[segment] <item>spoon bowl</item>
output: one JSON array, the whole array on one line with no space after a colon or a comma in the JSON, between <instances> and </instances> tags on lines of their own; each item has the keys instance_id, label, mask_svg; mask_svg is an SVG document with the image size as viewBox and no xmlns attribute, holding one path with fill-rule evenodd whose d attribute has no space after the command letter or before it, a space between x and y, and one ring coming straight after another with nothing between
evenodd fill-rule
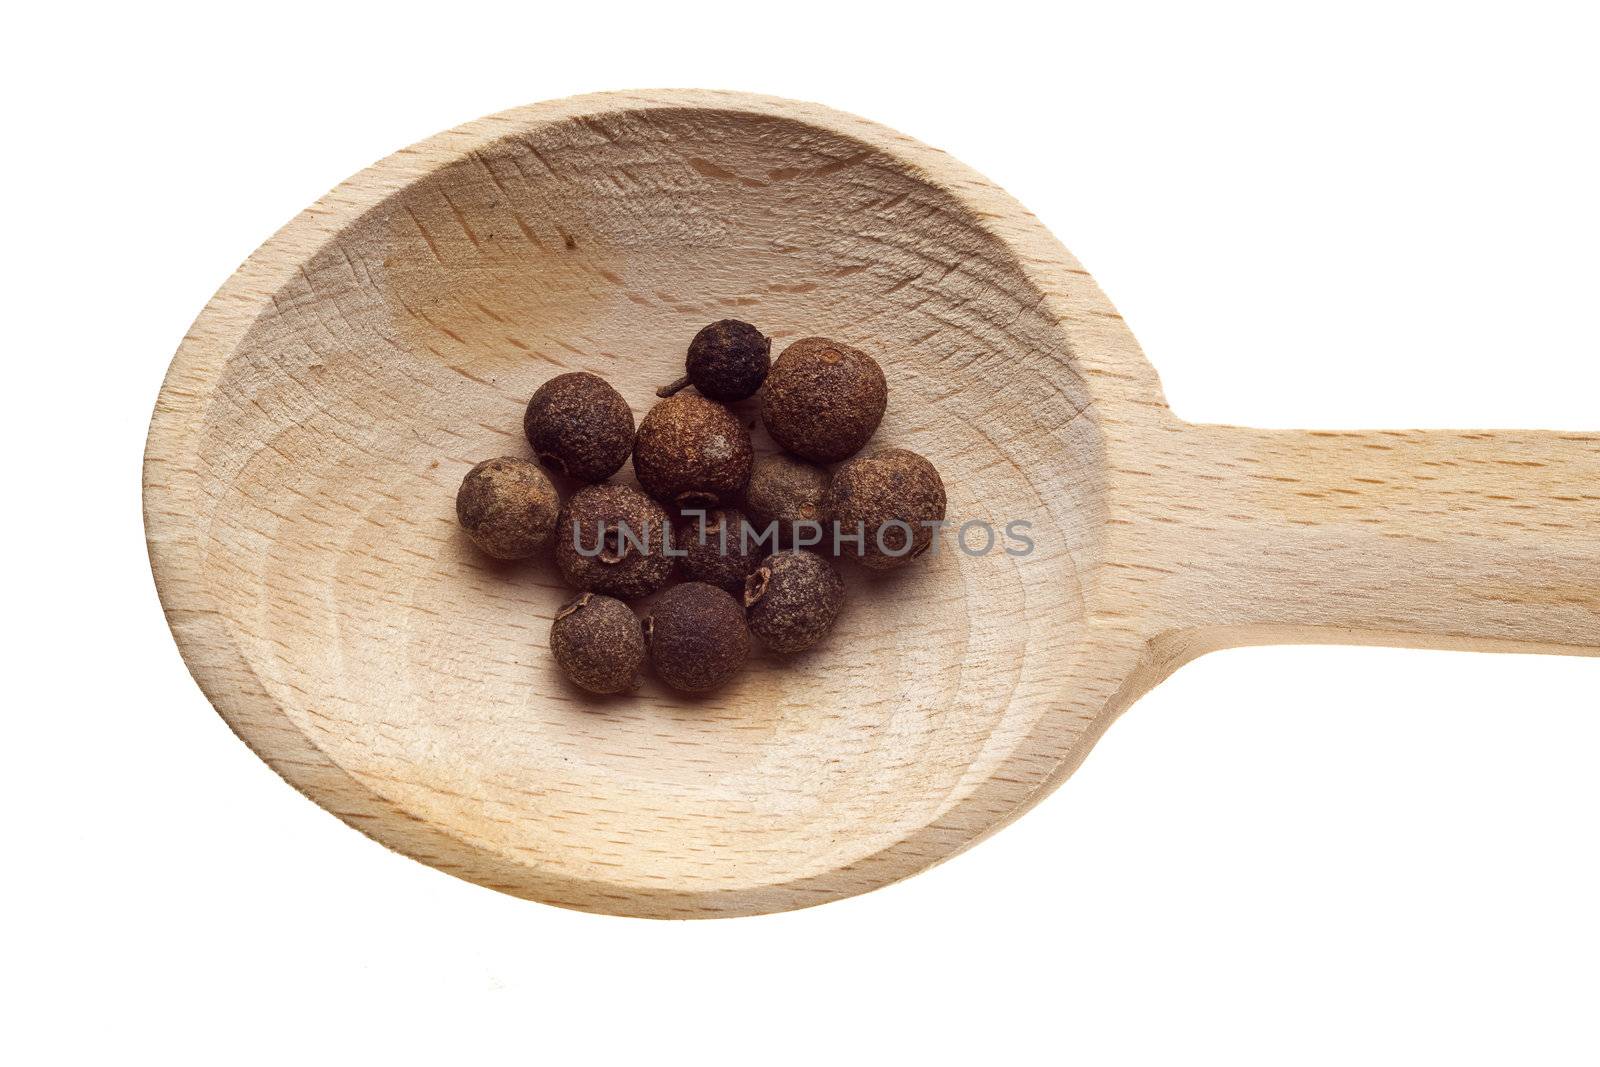
<instances>
[{"instance_id":1,"label":"spoon bowl","mask_svg":"<svg viewBox=\"0 0 1600 1067\"><path fill-rule=\"evenodd\" d=\"M703 917L787 910L870 890L947 859L1023 812L1069 774L1120 710L1190 657L1229 644L1314 640L1593 653L1600 644L1600 439L1587 434L1418 432L1313 434L1192 426L1175 419L1126 325L1076 261L1018 203L949 156L874 124L812 105L732 93L681 91L592 95L522 108L441 133L352 177L258 249L209 304L177 352L153 417L144 469L150 552L167 618L198 683L235 732L294 786L368 836L442 870L514 894L569 907L642 916ZM944 475L952 523L935 553L887 576L851 569L845 616L819 648L758 663L709 697L684 697L652 681L623 699L590 698L562 680L546 648L549 623L571 593L548 564L496 564L473 551L452 517L455 486L478 459L530 453L519 429L523 404L549 376L580 368L606 377L642 416L700 326L724 316L752 320L782 345L818 333L874 353L890 379L890 409L874 441L924 453Z\"/></svg>"}]
</instances>

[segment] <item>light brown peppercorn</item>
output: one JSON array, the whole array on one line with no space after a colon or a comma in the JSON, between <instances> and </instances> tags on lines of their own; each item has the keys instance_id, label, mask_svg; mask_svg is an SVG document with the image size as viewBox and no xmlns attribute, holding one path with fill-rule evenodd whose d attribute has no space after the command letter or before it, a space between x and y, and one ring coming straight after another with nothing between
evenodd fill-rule
<instances>
[{"instance_id":1,"label":"light brown peppercorn","mask_svg":"<svg viewBox=\"0 0 1600 1067\"><path fill-rule=\"evenodd\" d=\"M709 584L687 581L668 590L655 602L645 624L645 634L653 666L658 676L668 685L685 692L706 692L723 684L740 671L750 654L750 639L743 610L732 594Z\"/></svg>"},{"instance_id":2,"label":"light brown peppercorn","mask_svg":"<svg viewBox=\"0 0 1600 1067\"><path fill-rule=\"evenodd\" d=\"M729 403L745 399L755 394L769 373L771 342L754 325L735 319L723 319L702 328L691 341L686 360L686 374L676 382L657 391L658 396L667 398L691 383L703 396L716 401Z\"/></svg>"},{"instance_id":3,"label":"light brown peppercorn","mask_svg":"<svg viewBox=\"0 0 1600 1067\"><path fill-rule=\"evenodd\" d=\"M743 490L750 476L753 453L748 431L727 407L694 394L680 393L656 404L641 422L634 442L633 465L643 489L665 504L680 508L712 508L734 500Z\"/></svg>"},{"instance_id":4,"label":"light brown peppercorn","mask_svg":"<svg viewBox=\"0 0 1600 1067\"><path fill-rule=\"evenodd\" d=\"M748 524L742 512L733 508L721 508L701 515L697 513L682 516L674 528L673 549L685 553L679 561L684 578L714 585L736 595L742 595L746 577L759 566L764 552L773 547L770 541L762 548L755 544L756 531L746 532Z\"/></svg>"},{"instance_id":5,"label":"light brown peppercorn","mask_svg":"<svg viewBox=\"0 0 1600 1067\"><path fill-rule=\"evenodd\" d=\"M558 518L555 552L557 565L568 582L577 588L625 599L636 599L659 589L671 576L676 560L665 552L670 519L665 510L644 494L629 486L603 484L582 487L568 499Z\"/></svg>"},{"instance_id":6,"label":"light brown peppercorn","mask_svg":"<svg viewBox=\"0 0 1600 1067\"><path fill-rule=\"evenodd\" d=\"M842 606L844 593L843 582L831 563L814 552L800 550L774 553L747 579L744 596L748 627L770 651L781 653L796 653L815 645L833 628Z\"/></svg>"},{"instance_id":7,"label":"light brown peppercorn","mask_svg":"<svg viewBox=\"0 0 1600 1067\"><path fill-rule=\"evenodd\" d=\"M459 523L482 551L495 558L508 560L527 558L548 547L554 533L560 501L552 482L537 465L521 459L502 457L482 462L473 467L464 478L456 498L456 511Z\"/></svg>"},{"instance_id":8,"label":"light brown peppercorn","mask_svg":"<svg viewBox=\"0 0 1600 1067\"><path fill-rule=\"evenodd\" d=\"M849 461L835 471L824 505L828 521L836 527L843 551L871 569L890 569L906 565L926 551L932 543L934 529L922 523L942 521L946 513L946 495L941 478L931 462L909 450L891 448ZM860 532L864 545L858 546L849 540Z\"/></svg>"},{"instance_id":9,"label":"light brown peppercorn","mask_svg":"<svg viewBox=\"0 0 1600 1067\"><path fill-rule=\"evenodd\" d=\"M602 482L620 469L632 449L635 427L632 412L620 394L604 380L588 372L570 372L547 381L533 395L524 413L524 432L539 461L557 473L583 482Z\"/></svg>"},{"instance_id":10,"label":"light brown peppercorn","mask_svg":"<svg viewBox=\"0 0 1600 1067\"><path fill-rule=\"evenodd\" d=\"M778 453L757 456L745 494L745 509L751 522L762 531L776 521L782 541L789 543L792 537L794 524L798 522L821 522L823 518L822 506L830 478L824 469L786 454Z\"/></svg>"},{"instance_id":11,"label":"light brown peppercorn","mask_svg":"<svg viewBox=\"0 0 1600 1067\"><path fill-rule=\"evenodd\" d=\"M615 694L635 688L646 653L642 625L631 609L620 600L583 591L557 613L550 632L550 646L558 666L573 683L588 691L599 694Z\"/></svg>"},{"instance_id":12,"label":"light brown peppercorn","mask_svg":"<svg viewBox=\"0 0 1600 1067\"><path fill-rule=\"evenodd\" d=\"M880 423L887 407L887 383L881 368L873 358L857 349L820 337L808 337L792 343L775 362L761 395L761 418L773 440L789 452L818 463L834 462L852 456L866 444Z\"/></svg>"}]
</instances>

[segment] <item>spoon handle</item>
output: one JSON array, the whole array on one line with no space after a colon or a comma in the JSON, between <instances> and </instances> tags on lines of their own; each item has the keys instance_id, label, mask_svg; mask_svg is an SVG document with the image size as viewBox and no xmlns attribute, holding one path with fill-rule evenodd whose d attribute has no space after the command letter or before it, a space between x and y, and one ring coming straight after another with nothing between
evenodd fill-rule
<instances>
[{"instance_id":1,"label":"spoon handle","mask_svg":"<svg viewBox=\"0 0 1600 1067\"><path fill-rule=\"evenodd\" d=\"M1114 503L1128 518L1112 525L1108 593L1127 610L1158 611L1160 624L1193 652L1234 645L1313 642L1600 655L1600 434L1532 431L1418 431L1308 432L1186 425L1167 448L1169 470L1153 470L1146 481L1175 490L1140 501L1135 484Z\"/></svg>"}]
</instances>

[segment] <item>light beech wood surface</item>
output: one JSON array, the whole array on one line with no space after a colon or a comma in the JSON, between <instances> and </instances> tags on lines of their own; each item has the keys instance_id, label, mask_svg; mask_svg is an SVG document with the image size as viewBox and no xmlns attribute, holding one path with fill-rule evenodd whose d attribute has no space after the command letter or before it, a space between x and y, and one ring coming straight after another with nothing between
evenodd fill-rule
<instances>
[{"instance_id":1,"label":"light beech wood surface","mask_svg":"<svg viewBox=\"0 0 1600 1067\"><path fill-rule=\"evenodd\" d=\"M1068 775L1119 712L1189 658L1226 645L1313 641L1594 654L1600 647L1600 434L1543 432L1287 432L1190 425L1176 419L1124 321L1067 251L1011 197L943 153L872 123L814 105L733 93L669 91L593 95L515 109L435 136L352 177L272 237L213 298L180 346L156 405L144 468L146 523L156 580L173 631L196 680L233 729L288 781L355 828L427 864L502 891L572 908L655 917L719 917L802 907L873 889L942 861L1019 815ZM683 698L652 680L629 699L590 699L561 679L545 646L550 620L570 593L549 564L499 565L477 554L454 524L453 494L467 468L491 455L526 455L521 407L548 376L578 368L604 375L643 416L699 326L723 316L750 319L783 344L816 333L871 351L890 378L890 410L875 440L925 453L943 472L953 520L1031 521L1032 554L965 556L953 546L891 575L848 568L846 613L825 644L795 659L755 661L735 683L705 698Z\"/></svg>"}]
</instances>

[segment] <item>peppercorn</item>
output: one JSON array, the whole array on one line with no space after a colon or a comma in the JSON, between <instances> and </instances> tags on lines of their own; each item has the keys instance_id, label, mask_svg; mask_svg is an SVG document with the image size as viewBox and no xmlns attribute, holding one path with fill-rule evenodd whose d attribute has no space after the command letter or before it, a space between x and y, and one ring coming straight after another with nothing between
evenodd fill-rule
<instances>
[{"instance_id":1,"label":"peppercorn","mask_svg":"<svg viewBox=\"0 0 1600 1067\"><path fill-rule=\"evenodd\" d=\"M786 454L776 453L757 456L745 494L745 509L757 530L764 531L774 522L778 524L780 540L789 544L796 522L821 522L823 501L830 478L824 469Z\"/></svg>"},{"instance_id":2,"label":"peppercorn","mask_svg":"<svg viewBox=\"0 0 1600 1067\"><path fill-rule=\"evenodd\" d=\"M854 348L820 337L809 337L792 343L775 362L762 393L761 418L771 436L785 450L818 463L836 462L857 453L875 433L887 407L887 385L882 369L872 357Z\"/></svg>"},{"instance_id":3,"label":"peppercorn","mask_svg":"<svg viewBox=\"0 0 1600 1067\"><path fill-rule=\"evenodd\" d=\"M768 557L747 580L744 593L748 628L773 652L786 654L800 652L814 645L828 633L836 622L843 602L844 585L834 566L821 556L809 551L797 550L776 553Z\"/></svg>"},{"instance_id":4,"label":"peppercorn","mask_svg":"<svg viewBox=\"0 0 1600 1067\"><path fill-rule=\"evenodd\" d=\"M755 394L767 376L770 368L771 340L751 324L735 319L723 319L702 328L691 341L686 360L686 375L672 384L656 391L659 397L669 397L692 383L704 397L726 403L745 399Z\"/></svg>"},{"instance_id":5,"label":"peppercorn","mask_svg":"<svg viewBox=\"0 0 1600 1067\"><path fill-rule=\"evenodd\" d=\"M635 688L646 653L642 625L632 610L620 600L583 591L556 614L550 633L550 646L558 666L573 683L588 691L599 694L615 694Z\"/></svg>"},{"instance_id":6,"label":"peppercorn","mask_svg":"<svg viewBox=\"0 0 1600 1067\"><path fill-rule=\"evenodd\" d=\"M540 386L528 403L523 420L525 434L539 461L556 473L584 482L601 482L619 470L632 450L635 426L632 412L620 394L604 380L588 372L570 372L551 379Z\"/></svg>"},{"instance_id":7,"label":"peppercorn","mask_svg":"<svg viewBox=\"0 0 1600 1067\"><path fill-rule=\"evenodd\" d=\"M657 599L643 627L651 659L658 676L672 688L693 693L706 692L723 684L739 671L750 654L750 639L740 602L726 591L702 582L686 582L670 588Z\"/></svg>"},{"instance_id":8,"label":"peppercorn","mask_svg":"<svg viewBox=\"0 0 1600 1067\"><path fill-rule=\"evenodd\" d=\"M460 524L480 549L494 558L507 560L528 558L548 546L554 533L560 501L554 486L544 472L534 463L511 457L502 457L482 462L473 467L463 479L456 498L456 513Z\"/></svg>"},{"instance_id":9,"label":"peppercorn","mask_svg":"<svg viewBox=\"0 0 1600 1067\"><path fill-rule=\"evenodd\" d=\"M630 486L603 484L582 487L568 499L558 518L555 552L557 564L566 580L576 588L632 600L658 590L672 574L675 558L666 554L669 516L656 502Z\"/></svg>"},{"instance_id":10,"label":"peppercorn","mask_svg":"<svg viewBox=\"0 0 1600 1067\"><path fill-rule=\"evenodd\" d=\"M658 500L673 507L713 508L736 498L749 480L753 455L749 432L727 407L691 393L681 393L657 403L640 423L633 450L633 466L643 488Z\"/></svg>"},{"instance_id":11,"label":"peppercorn","mask_svg":"<svg viewBox=\"0 0 1600 1067\"><path fill-rule=\"evenodd\" d=\"M891 448L849 461L835 471L823 507L842 548L846 546L864 566L875 569L891 569L905 565L929 549L935 531L923 523L943 521L946 511L946 495L939 473L929 461L910 450ZM859 534L863 543L857 547L850 539Z\"/></svg>"},{"instance_id":12,"label":"peppercorn","mask_svg":"<svg viewBox=\"0 0 1600 1067\"><path fill-rule=\"evenodd\" d=\"M697 513L683 516L674 528L673 548L684 553L679 562L686 579L715 585L737 595L743 592L746 577L760 565L763 552L755 543L755 531L751 531L742 512L733 508L722 508L703 514Z\"/></svg>"}]
</instances>

